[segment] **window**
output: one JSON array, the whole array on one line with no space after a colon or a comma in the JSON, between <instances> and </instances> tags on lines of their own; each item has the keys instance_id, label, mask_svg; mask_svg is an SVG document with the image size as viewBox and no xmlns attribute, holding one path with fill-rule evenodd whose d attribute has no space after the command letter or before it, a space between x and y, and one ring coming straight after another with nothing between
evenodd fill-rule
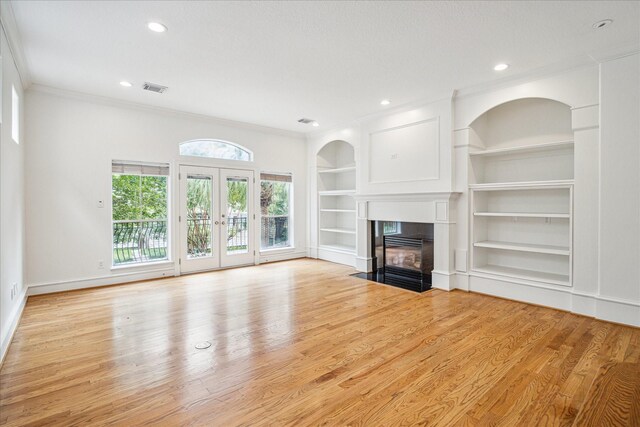
<instances>
[{"instance_id":1,"label":"window","mask_svg":"<svg viewBox=\"0 0 640 427\"><path fill-rule=\"evenodd\" d=\"M12 86L12 120L11 124L12 134L12 139L19 145L20 121L20 109L19 98L16 90L14 86Z\"/></svg>"},{"instance_id":2,"label":"window","mask_svg":"<svg viewBox=\"0 0 640 427\"><path fill-rule=\"evenodd\" d=\"M146 164L131 162L114 162L112 164L112 207L113 239L112 249L114 266L133 264L139 264L168 259L168 238L167 234L168 216L168 186L169 166L165 164Z\"/></svg>"},{"instance_id":3,"label":"window","mask_svg":"<svg viewBox=\"0 0 640 427\"><path fill-rule=\"evenodd\" d=\"M261 194L260 198L261 216L261 249L271 249L291 247L291 235L290 231L291 215L292 178L290 174L273 174L261 173Z\"/></svg>"},{"instance_id":4,"label":"window","mask_svg":"<svg viewBox=\"0 0 640 427\"><path fill-rule=\"evenodd\" d=\"M180 155L185 156L192 156L230 160L251 161L253 160L253 156L252 152L236 144L219 140L204 139L185 142L180 144Z\"/></svg>"}]
</instances>

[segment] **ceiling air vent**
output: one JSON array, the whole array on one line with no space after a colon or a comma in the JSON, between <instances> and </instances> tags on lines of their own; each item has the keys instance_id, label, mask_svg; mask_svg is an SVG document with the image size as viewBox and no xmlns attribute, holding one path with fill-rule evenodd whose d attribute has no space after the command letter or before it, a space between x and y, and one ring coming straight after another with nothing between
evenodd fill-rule
<instances>
[{"instance_id":1,"label":"ceiling air vent","mask_svg":"<svg viewBox=\"0 0 640 427\"><path fill-rule=\"evenodd\" d=\"M309 124L314 122L314 120L312 119L306 118L302 118L297 121L300 123L305 124Z\"/></svg>"},{"instance_id":2,"label":"ceiling air vent","mask_svg":"<svg viewBox=\"0 0 640 427\"><path fill-rule=\"evenodd\" d=\"M152 83L146 82L145 82L143 86L143 89L157 93L164 93L168 88L168 87Z\"/></svg>"}]
</instances>

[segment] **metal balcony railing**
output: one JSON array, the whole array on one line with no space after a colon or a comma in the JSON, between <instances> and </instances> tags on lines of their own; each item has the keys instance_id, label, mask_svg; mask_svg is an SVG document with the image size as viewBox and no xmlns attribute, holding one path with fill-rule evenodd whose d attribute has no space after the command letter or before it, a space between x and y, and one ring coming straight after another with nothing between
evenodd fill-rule
<instances>
[{"instance_id":1,"label":"metal balcony railing","mask_svg":"<svg viewBox=\"0 0 640 427\"><path fill-rule=\"evenodd\" d=\"M187 222L188 226L188 232L187 237L189 257L194 257L209 256L212 254L211 245L211 220L208 218L188 218ZM248 248L248 224L247 217L239 216L227 217L226 224L226 245L228 253L246 251Z\"/></svg>"},{"instance_id":2,"label":"metal balcony railing","mask_svg":"<svg viewBox=\"0 0 640 427\"><path fill-rule=\"evenodd\" d=\"M113 261L114 265L133 263L142 263L168 259L167 220L132 220L130 221L113 221Z\"/></svg>"}]
</instances>

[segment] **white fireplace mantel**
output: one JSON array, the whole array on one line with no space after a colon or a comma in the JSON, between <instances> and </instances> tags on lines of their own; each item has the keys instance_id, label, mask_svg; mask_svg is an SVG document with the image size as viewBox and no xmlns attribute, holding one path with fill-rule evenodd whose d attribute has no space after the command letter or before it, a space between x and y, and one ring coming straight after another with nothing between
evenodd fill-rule
<instances>
[{"instance_id":1,"label":"white fireplace mantel","mask_svg":"<svg viewBox=\"0 0 640 427\"><path fill-rule=\"evenodd\" d=\"M395 221L429 223L434 223L434 269L432 273L432 287L447 290L455 289L454 251L455 243L455 225L457 200L461 193L457 192L420 192L418 193L371 194L358 194L354 196L357 206L358 231L357 268L362 271L371 271L371 251L368 221Z\"/></svg>"}]
</instances>

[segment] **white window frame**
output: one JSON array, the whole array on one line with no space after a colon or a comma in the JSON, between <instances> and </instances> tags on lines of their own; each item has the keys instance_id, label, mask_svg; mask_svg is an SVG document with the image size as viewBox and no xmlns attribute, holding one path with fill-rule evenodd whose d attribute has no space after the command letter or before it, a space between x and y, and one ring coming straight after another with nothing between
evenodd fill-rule
<instances>
[{"instance_id":1,"label":"white window frame","mask_svg":"<svg viewBox=\"0 0 640 427\"><path fill-rule=\"evenodd\" d=\"M259 233L260 238L259 241L259 253L286 252L291 252L295 250L294 229L294 181L292 173L274 172L267 172L263 171L258 174L259 181L258 182L258 192L259 196L258 205L258 209L260 214ZM265 217L272 217L270 216L263 216L262 213L260 203L260 197L262 185L262 181L271 181L262 179L262 174L287 176L291 178L289 185L289 209L287 217L288 217L288 245L275 247L265 248L262 247L262 219Z\"/></svg>"},{"instance_id":2,"label":"white window frame","mask_svg":"<svg viewBox=\"0 0 640 427\"><path fill-rule=\"evenodd\" d=\"M130 161L112 160L111 167L113 170L113 164L118 163L133 165L157 167L167 167L169 171L167 175L144 174L140 174L140 176L166 176L167 182L167 189L166 196L167 210L166 227L167 241L166 258L144 262L138 262L115 264L113 240L113 228L114 224L113 215L113 175L118 174L111 170L110 181L111 192L110 196L111 214L110 240L111 270L132 269L148 266L156 266L166 264L173 264L173 246L172 231L173 233L172 220L172 168L170 163L158 163L134 161ZM125 172L120 175L127 175Z\"/></svg>"}]
</instances>

